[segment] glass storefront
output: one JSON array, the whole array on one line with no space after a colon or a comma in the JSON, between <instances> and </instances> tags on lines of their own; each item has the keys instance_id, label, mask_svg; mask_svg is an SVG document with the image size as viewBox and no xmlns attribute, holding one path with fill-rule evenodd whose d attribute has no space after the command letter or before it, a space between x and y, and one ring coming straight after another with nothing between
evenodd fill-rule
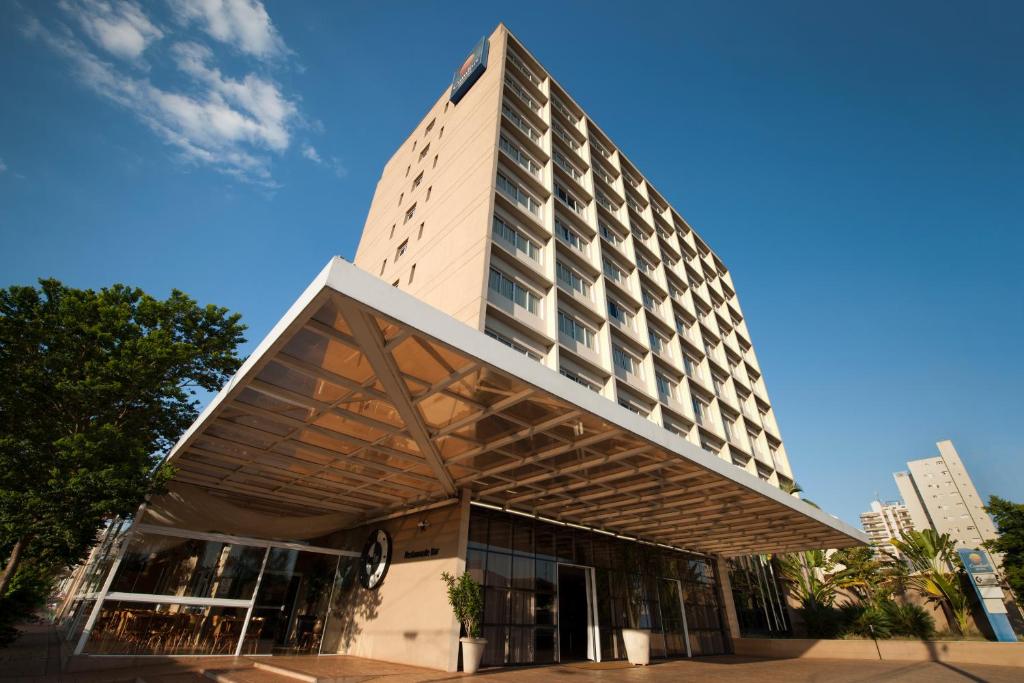
<instances>
[{"instance_id":1,"label":"glass storefront","mask_svg":"<svg viewBox=\"0 0 1024 683\"><path fill-rule=\"evenodd\" d=\"M207 534L199 534L150 527L134 530L118 559L107 591L86 580L87 588L64 622L73 643L86 631L82 652L89 654L168 655L316 654L321 651L326 633L338 632L329 621L329 607L349 589L358 553Z\"/></svg>"},{"instance_id":2,"label":"glass storefront","mask_svg":"<svg viewBox=\"0 0 1024 683\"><path fill-rule=\"evenodd\" d=\"M713 560L661 547L641 544L579 528L540 521L532 518L474 506L470 518L467 568L484 587L483 635L488 641L483 662L485 666L551 663L571 657L594 658L593 650L567 641L569 637L594 638L602 660L625 658L621 632L632 624L652 630L652 655L662 657L687 656L687 643L693 656L726 653L726 641ZM568 619L586 619L584 627L595 634L566 628ZM563 601L573 591L573 601L560 603L560 582L564 582Z\"/></svg>"}]
</instances>

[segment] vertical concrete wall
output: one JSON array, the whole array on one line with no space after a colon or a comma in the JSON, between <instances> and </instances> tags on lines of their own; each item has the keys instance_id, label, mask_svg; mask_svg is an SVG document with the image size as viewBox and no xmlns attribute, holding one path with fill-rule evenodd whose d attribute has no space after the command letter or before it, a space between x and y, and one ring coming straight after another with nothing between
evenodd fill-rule
<instances>
[{"instance_id":1,"label":"vertical concrete wall","mask_svg":"<svg viewBox=\"0 0 1024 683\"><path fill-rule=\"evenodd\" d=\"M448 87L388 162L378 183L354 261L357 266L394 284L469 325L479 328L484 304L486 262L489 251L502 80L505 32L501 27L490 36L488 67L457 105L450 103ZM398 256L399 247L407 241L405 253ZM407 212L415 206L415 213L407 219ZM440 82L449 74L438 74Z\"/></svg>"},{"instance_id":2,"label":"vertical concrete wall","mask_svg":"<svg viewBox=\"0 0 1024 683\"><path fill-rule=\"evenodd\" d=\"M454 672L457 664L459 626L447 602L446 590L440 577L443 570L457 575L464 570L468 505L455 502L441 508L371 524L345 532L345 547L361 548L373 530L382 528L390 534L393 544L393 559L384 581L374 590L368 590L359 585L348 595L341 617L347 619L338 653L421 666ZM421 522L426 522L426 529L418 528Z\"/></svg>"}]
</instances>

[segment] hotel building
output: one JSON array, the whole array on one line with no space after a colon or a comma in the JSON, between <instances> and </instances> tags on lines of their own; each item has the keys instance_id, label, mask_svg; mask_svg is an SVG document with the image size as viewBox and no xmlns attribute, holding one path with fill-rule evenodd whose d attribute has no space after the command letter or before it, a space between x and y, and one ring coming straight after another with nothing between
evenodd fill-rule
<instances>
[{"instance_id":1,"label":"hotel building","mask_svg":"<svg viewBox=\"0 0 1024 683\"><path fill-rule=\"evenodd\" d=\"M505 27L500 25L458 68L452 83L384 168L354 262L331 260L166 458L176 471L167 493L148 500L125 532L109 533L83 570L61 616L78 654L349 654L457 671L460 627L448 607L441 572L469 572L484 586L484 666L622 659L624 628L650 628L653 657L727 653L739 631L726 564L727 558L865 543L864 534L779 489L793 478L729 271L718 257Z\"/></svg>"},{"instance_id":2,"label":"hotel building","mask_svg":"<svg viewBox=\"0 0 1024 683\"><path fill-rule=\"evenodd\" d=\"M936 443L939 456L907 462L908 471L894 473L895 481L916 529L930 528L941 534L949 534L958 547L969 548L983 547L983 542L994 539L998 536L994 523L984 508L984 504L952 442L947 440Z\"/></svg>"}]
</instances>

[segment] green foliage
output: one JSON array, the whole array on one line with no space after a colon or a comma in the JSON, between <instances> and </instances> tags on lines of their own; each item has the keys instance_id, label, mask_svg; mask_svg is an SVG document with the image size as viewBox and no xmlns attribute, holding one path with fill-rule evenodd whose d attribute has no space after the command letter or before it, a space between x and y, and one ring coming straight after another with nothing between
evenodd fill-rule
<instances>
[{"instance_id":1,"label":"green foliage","mask_svg":"<svg viewBox=\"0 0 1024 683\"><path fill-rule=\"evenodd\" d=\"M837 588L847 589L863 602L872 602L891 595L891 589L888 583L886 569L874 556L874 549L868 546L857 546L852 548L837 550L830 559L834 566L838 568L831 578Z\"/></svg>"},{"instance_id":2,"label":"green foliage","mask_svg":"<svg viewBox=\"0 0 1024 683\"><path fill-rule=\"evenodd\" d=\"M217 306L201 306L178 290L160 301L137 289L118 284L100 291L72 289L55 280L41 280L39 288L18 286L0 290L0 559L7 558L0 584L0 595L9 594L19 560L46 574L77 563L91 544L105 518L131 515L147 493L159 487L171 473L158 465L162 455L197 416L197 390L216 391L240 366L236 348L244 340L239 316Z\"/></svg>"},{"instance_id":3,"label":"green foliage","mask_svg":"<svg viewBox=\"0 0 1024 683\"><path fill-rule=\"evenodd\" d=\"M893 626L887 611L879 605L871 604L867 605L847 605L841 609L843 624L843 635L856 636L864 638L887 639L893 635Z\"/></svg>"},{"instance_id":4,"label":"green foliage","mask_svg":"<svg viewBox=\"0 0 1024 683\"><path fill-rule=\"evenodd\" d=\"M837 587L830 574L834 564L822 549L787 554L778 556L783 579L787 582L790 592L801 604L804 609L812 609L819 606L831 607L836 599Z\"/></svg>"},{"instance_id":5,"label":"green foliage","mask_svg":"<svg viewBox=\"0 0 1024 683\"><path fill-rule=\"evenodd\" d=\"M447 572L442 573L441 578L447 585L448 601L455 615L464 628L468 637L479 638L481 634L481 624L483 609L483 599L481 586L467 571L457 579Z\"/></svg>"},{"instance_id":6,"label":"green foliage","mask_svg":"<svg viewBox=\"0 0 1024 683\"><path fill-rule=\"evenodd\" d=\"M836 607L817 604L809 604L797 610L803 620L809 638L834 639L841 635L843 624L842 613Z\"/></svg>"},{"instance_id":7,"label":"green foliage","mask_svg":"<svg viewBox=\"0 0 1024 683\"><path fill-rule=\"evenodd\" d=\"M18 632L15 627L18 622L44 605L49 594L54 576L52 572L30 563L21 565L14 574L5 595L0 598L0 646L5 646L17 638Z\"/></svg>"},{"instance_id":8,"label":"green foliage","mask_svg":"<svg viewBox=\"0 0 1024 683\"><path fill-rule=\"evenodd\" d=\"M921 606L909 603L901 604L894 601L883 601L880 606L886 614L891 625L893 635L898 635L914 637L924 640L932 639L935 635L935 621L931 614Z\"/></svg>"},{"instance_id":9,"label":"green foliage","mask_svg":"<svg viewBox=\"0 0 1024 683\"><path fill-rule=\"evenodd\" d=\"M931 529L920 531L908 531L903 533L900 539L892 539L893 546L906 557L912 571L900 577L900 582L917 590L930 602L938 603L946 610L962 636L970 631L970 608L968 598L962 587L959 573L953 570L955 557L955 544L948 534L940 534Z\"/></svg>"},{"instance_id":10,"label":"green foliage","mask_svg":"<svg viewBox=\"0 0 1024 683\"><path fill-rule=\"evenodd\" d=\"M998 538L986 544L989 551L1002 554L1002 569L1009 586L1019 601L1024 599L1024 504L1012 502L996 496L991 496L986 509L995 521L999 534Z\"/></svg>"}]
</instances>

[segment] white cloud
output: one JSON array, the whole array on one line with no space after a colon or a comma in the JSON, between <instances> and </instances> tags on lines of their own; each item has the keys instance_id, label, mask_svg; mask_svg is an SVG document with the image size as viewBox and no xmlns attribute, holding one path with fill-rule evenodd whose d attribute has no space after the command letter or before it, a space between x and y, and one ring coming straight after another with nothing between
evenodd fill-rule
<instances>
[{"instance_id":1,"label":"white cloud","mask_svg":"<svg viewBox=\"0 0 1024 683\"><path fill-rule=\"evenodd\" d=\"M208 35L219 41L232 45L243 52L262 59L270 58L287 54L287 50L262 3L257 0L171 0L172 8L183 23L197 22Z\"/></svg>"},{"instance_id":2,"label":"white cloud","mask_svg":"<svg viewBox=\"0 0 1024 683\"><path fill-rule=\"evenodd\" d=\"M94 42L113 55L127 59L137 59L151 43L163 37L163 32L152 23L136 3L128 1L113 4L104 0L63 0L59 5L80 23L84 31Z\"/></svg>"},{"instance_id":3,"label":"white cloud","mask_svg":"<svg viewBox=\"0 0 1024 683\"><path fill-rule=\"evenodd\" d=\"M302 147L302 154L305 158L318 164L324 163L316 149L311 145L307 144Z\"/></svg>"},{"instance_id":4,"label":"white cloud","mask_svg":"<svg viewBox=\"0 0 1024 683\"><path fill-rule=\"evenodd\" d=\"M75 5L65 5L82 27L80 33L58 22L48 27L32 17L25 32L39 39L71 63L81 84L130 111L189 162L206 165L242 180L270 187L276 187L270 168L274 156L289 150L295 128L305 125L295 99L286 96L278 83L252 72L239 79L225 75L217 65L214 51L194 42L175 42L167 49L173 66L170 79L160 82L148 73L126 68L105 58L80 36L83 32L112 54L124 57L141 54L147 42L136 53L131 41L105 41L92 35L114 12L106 2L78 0ZM134 27L153 26L137 5L118 6L116 12Z\"/></svg>"}]
</instances>

